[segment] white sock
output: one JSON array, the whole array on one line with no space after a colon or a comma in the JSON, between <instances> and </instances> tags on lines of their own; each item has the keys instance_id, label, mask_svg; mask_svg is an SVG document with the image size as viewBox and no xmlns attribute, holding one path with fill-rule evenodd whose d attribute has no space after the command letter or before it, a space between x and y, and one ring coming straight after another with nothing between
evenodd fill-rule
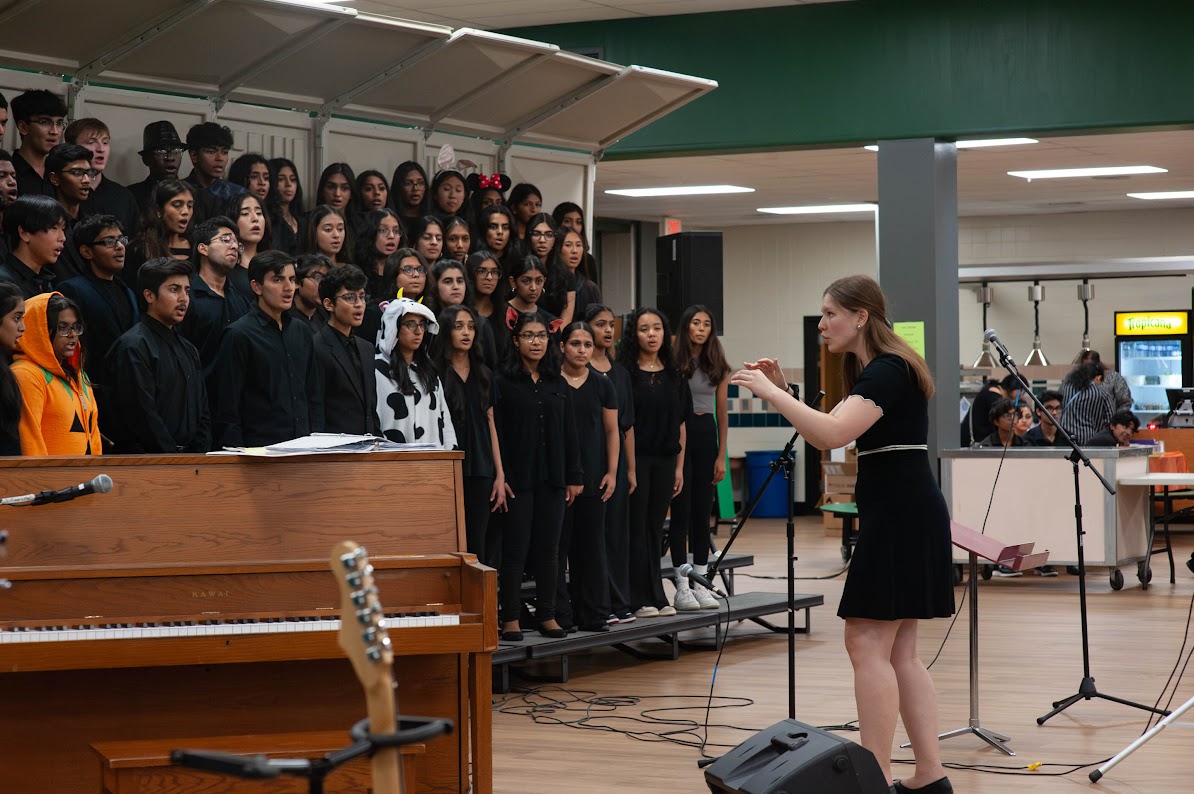
<instances>
[{"instance_id":1,"label":"white sock","mask_svg":"<svg viewBox=\"0 0 1194 794\"><path fill-rule=\"evenodd\" d=\"M685 576L677 576L675 582L676 580L676 585L677 591L688 590L690 589L690 584L688 578Z\"/></svg>"}]
</instances>

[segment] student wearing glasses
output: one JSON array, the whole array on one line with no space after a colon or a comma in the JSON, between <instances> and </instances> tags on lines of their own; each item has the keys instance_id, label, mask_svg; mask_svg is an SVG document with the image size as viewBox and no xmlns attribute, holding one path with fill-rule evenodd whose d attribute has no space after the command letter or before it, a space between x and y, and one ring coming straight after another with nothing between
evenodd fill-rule
<instances>
[{"instance_id":1,"label":"student wearing glasses","mask_svg":"<svg viewBox=\"0 0 1194 794\"><path fill-rule=\"evenodd\" d=\"M1059 446L1064 444L1057 432L1062 406L1062 396L1060 392L1051 390L1046 390L1039 395L1039 400L1044 406L1044 411L1036 408L1037 424L1029 429L1024 436L1025 442L1032 446Z\"/></svg>"},{"instance_id":2,"label":"student wearing glasses","mask_svg":"<svg viewBox=\"0 0 1194 794\"><path fill-rule=\"evenodd\" d=\"M22 453L27 456L68 455L101 455L102 447L98 424L98 410L89 379L82 369L83 356L80 342L84 328L77 305L59 292L51 292L27 298L25 316L26 332L20 341L12 371L20 389L23 405L19 427Z\"/></svg>"},{"instance_id":3,"label":"student wearing glasses","mask_svg":"<svg viewBox=\"0 0 1194 794\"><path fill-rule=\"evenodd\" d=\"M206 220L195 228L192 236L194 252L193 262L194 274L191 278L189 309L178 325L178 332L198 349L205 377L210 376L225 329L252 309L252 302L231 285L229 278L240 258L240 245L236 236L234 222L226 217L218 216Z\"/></svg>"},{"instance_id":4,"label":"student wearing glasses","mask_svg":"<svg viewBox=\"0 0 1194 794\"><path fill-rule=\"evenodd\" d=\"M204 453L210 450L211 432L209 404L197 349L177 332L177 327L186 315L190 301L191 266L187 263L165 257L145 263L138 274L138 282L147 308L139 323L115 341L108 355L108 366L113 375L110 400L105 403L105 416L112 416L114 449L121 453Z\"/></svg>"},{"instance_id":5,"label":"student wearing glasses","mask_svg":"<svg viewBox=\"0 0 1194 794\"><path fill-rule=\"evenodd\" d=\"M51 149L60 142L66 126L67 109L63 99L46 90L30 90L14 97L11 102L12 117L21 139L21 144L13 154L13 162L16 172L20 195L42 194L52 196L53 189L45 175L45 160Z\"/></svg>"},{"instance_id":6,"label":"student wearing glasses","mask_svg":"<svg viewBox=\"0 0 1194 794\"><path fill-rule=\"evenodd\" d=\"M317 337L329 320L320 295L320 282L332 268L330 262L325 256L318 254L304 254L295 259L296 288L293 304L287 313L294 319L307 327Z\"/></svg>"},{"instance_id":7,"label":"student wearing glasses","mask_svg":"<svg viewBox=\"0 0 1194 794\"><path fill-rule=\"evenodd\" d=\"M142 213L150 206L153 189L160 181L178 178L182 155L186 148L172 122L161 120L146 125L143 130L143 141L142 148L138 153L142 161L149 170L148 178L128 186Z\"/></svg>"},{"instance_id":8,"label":"student wearing glasses","mask_svg":"<svg viewBox=\"0 0 1194 794\"><path fill-rule=\"evenodd\" d=\"M221 341L212 375L212 388L214 392L213 433L214 447L250 447L270 445L324 430L323 385L311 332L286 314L293 302L296 285L294 257L280 251L265 251L254 257L249 266L250 283L258 301L251 311L228 326Z\"/></svg>"},{"instance_id":9,"label":"student wearing glasses","mask_svg":"<svg viewBox=\"0 0 1194 794\"><path fill-rule=\"evenodd\" d=\"M415 301L402 297L389 302L383 313L374 364L377 407L381 434L389 440L401 443L422 443L449 450L458 448L457 436L447 404L440 375L429 354L430 338L440 331L432 310Z\"/></svg>"},{"instance_id":10,"label":"student wearing glasses","mask_svg":"<svg viewBox=\"0 0 1194 794\"><path fill-rule=\"evenodd\" d=\"M139 316L138 306L133 293L118 276L124 268L128 241L116 216L98 215L85 218L75 227L73 238L79 256L87 268L83 274L66 280L59 285L59 291L77 305L87 326L88 373L99 402L107 406L113 381L107 363L108 352L114 342L137 323ZM111 437L105 425L104 434Z\"/></svg>"},{"instance_id":11,"label":"student wearing glasses","mask_svg":"<svg viewBox=\"0 0 1194 794\"><path fill-rule=\"evenodd\" d=\"M560 319L565 326L571 322L574 312L576 297L576 281L558 257L552 257L556 242L557 232L554 219L546 213L538 213L530 218L527 224L522 250L539 261L547 277L543 292L539 302L544 310Z\"/></svg>"},{"instance_id":12,"label":"student wearing glasses","mask_svg":"<svg viewBox=\"0 0 1194 794\"><path fill-rule=\"evenodd\" d=\"M1019 408L1013 400L1006 398L1002 398L993 405L989 412L989 420L996 429L979 443L982 447L1019 447L1028 445L1015 431L1015 425L1019 415Z\"/></svg>"},{"instance_id":13,"label":"student wearing glasses","mask_svg":"<svg viewBox=\"0 0 1194 794\"><path fill-rule=\"evenodd\" d=\"M369 281L367 291L374 295L380 295L387 291L382 287L386 260L398 250L403 240L403 231L401 221L393 210L387 207L369 211L365 214L356 242L353 260L362 270Z\"/></svg>"},{"instance_id":14,"label":"student wearing glasses","mask_svg":"<svg viewBox=\"0 0 1194 794\"><path fill-rule=\"evenodd\" d=\"M67 217L67 239L63 254L56 263L55 272L60 282L87 272L86 264L79 258L77 248L72 238L74 228L82 216L81 212L83 204L88 200L92 190L92 179L99 174L91 165L92 153L77 144L56 144L45 160L46 176L54 190L54 197L63 208Z\"/></svg>"},{"instance_id":15,"label":"student wearing glasses","mask_svg":"<svg viewBox=\"0 0 1194 794\"><path fill-rule=\"evenodd\" d=\"M314 340L323 380L324 398L324 432L380 435L376 406L377 391L373 374L374 360L374 347L352 332L362 324L368 299L366 274L354 265L346 265L329 271L319 283L319 293L327 320Z\"/></svg>"},{"instance_id":16,"label":"student wearing glasses","mask_svg":"<svg viewBox=\"0 0 1194 794\"><path fill-rule=\"evenodd\" d=\"M502 295L504 291L501 287L503 273L499 258L488 250L483 248L476 251L469 256L466 263L467 272L473 287L473 304L478 314L487 320L496 317L500 319L505 315L505 301Z\"/></svg>"}]
</instances>

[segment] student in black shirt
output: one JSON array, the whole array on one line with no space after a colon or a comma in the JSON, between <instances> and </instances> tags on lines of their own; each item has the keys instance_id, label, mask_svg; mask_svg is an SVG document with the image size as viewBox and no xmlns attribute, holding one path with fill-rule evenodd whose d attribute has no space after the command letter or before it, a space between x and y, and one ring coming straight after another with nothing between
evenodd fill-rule
<instances>
[{"instance_id":1,"label":"student in black shirt","mask_svg":"<svg viewBox=\"0 0 1194 794\"><path fill-rule=\"evenodd\" d=\"M211 121L193 125L188 131L186 145L193 169L185 180L192 188L198 221L220 214L220 207L234 196L247 192L245 188L225 180L224 176L233 142L231 129Z\"/></svg>"},{"instance_id":2,"label":"student in black shirt","mask_svg":"<svg viewBox=\"0 0 1194 794\"><path fill-rule=\"evenodd\" d=\"M143 162L149 169L149 176L144 180L128 187L143 214L150 206L153 190L159 182L169 179L178 179L182 156L186 149L173 124L169 121L161 120L146 125L143 130L143 148L138 152Z\"/></svg>"},{"instance_id":3,"label":"student in black shirt","mask_svg":"<svg viewBox=\"0 0 1194 794\"><path fill-rule=\"evenodd\" d=\"M540 312L545 316L553 333L562 325L555 315L540 308L538 304L543 295L548 276L546 267L533 254L514 259L509 271L508 282L510 293L506 306L505 317L496 318L495 339L496 355L499 367L515 354L510 334L504 331L519 314Z\"/></svg>"},{"instance_id":4,"label":"student in black shirt","mask_svg":"<svg viewBox=\"0 0 1194 794\"><path fill-rule=\"evenodd\" d=\"M271 184L273 188L267 200L267 207L274 233L271 243L273 248L294 254L298 252L300 235L304 218L301 184L295 164L286 158L274 158L269 160Z\"/></svg>"},{"instance_id":5,"label":"student in black shirt","mask_svg":"<svg viewBox=\"0 0 1194 794\"><path fill-rule=\"evenodd\" d=\"M67 215L66 238L64 250L55 264L55 273L58 284L88 272L87 264L81 259L74 237L74 230L80 220L84 217L83 206L90 196L92 189L91 177L98 174L91 166L92 152L75 144L63 143L55 146L46 157L45 164L46 176L54 190L54 197L63 208Z\"/></svg>"},{"instance_id":6,"label":"student in black shirt","mask_svg":"<svg viewBox=\"0 0 1194 794\"><path fill-rule=\"evenodd\" d=\"M483 564L498 567L500 559L500 536L496 533L488 534L491 513L506 511L507 489L493 411L494 385L492 374L483 361L478 344L478 318L471 306L451 304L442 310L437 319L441 331L434 338L431 351L432 359L441 372L445 395L459 447L465 454L463 465L463 488L467 547Z\"/></svg>"},{"instance_id":7,"label":"student in black shirt","mask_svg":"<svg viewBox=\"0 0 1194 794\"><path fill-rule=\"evenodd\" d=\"M6 199L6 203L10 204L17 199L19 194L15 168L13 164L12 154L0 147L0 197Z\"/></svg>"},{"instance_id":8,"label":"student in black shirt","mask_svg":"<svg viewBox=\"0 0 1194 794\"><path fill-rule=\"evenodd\" d=\"M197 207L193 188L182 180L166 179L154 186L149 207L145 212L130 248L127 262L122 277L131 288L136 288L136 275L140 264L151 259L169 257L188 262L192 260L192 247L190 237L198 222L204 218L197 217Z\"/></svg>"},{"instance_id":9,"label":"student in black shirt","mask_svg":"<svg viewBox=\"0 0 1194 794\"><path fill-rule=\"evenodd\" d=\"M566 509L560 541L557 596L557 617L563 625L576 625L581 631L604 632L609 630L607 618L611 611L604 534L606 504L616 491L619 450L617 398L612 381L588 367L593 349L593 331L585 322L576 322L564 328L560 335L564 361L561 371L570 388L584 475L584 490ZM570 573L565 582L565 565Z\"/></svg>"},{"instance_id":10,"label":"student in black shirt","mask_svg":"<svg viewBox=\"0 0 1194 794\"><path fill-rule=\"evenodd\" d=\"M269 221L264 209L265 203L254 194L246 192L231 198L223 206L219 214L236 223L234 230L242 247L238 265L229 276L229 282L252 302L256 299L249 285L248 272L248 264L259 251L271 249L271 231Z\"/></svg>"},{"instance_id":11,"label":"student in black shirt","mask_svg":"<svg viewBox=\"0 0 1194 794\"><path fill-rule=\"evenodd\" d=\"M14 122L21 137L21 144L13 154L13 161L17 176L20 195L53 195L53 189L45 175L45 159L51 149L60 142L66 123L67 108L63 100L47 90L29 90L13 98L11 108Z\"/></svg>"},{"instance_id":12,"label":"student in black shirt","mask_svg":"<svg viewBox=\"0 0 1194 794\"><path fill-rule=\"evenodd\" d=\"M428 275L428 285L424 290L423 302L438 313L445 307L456 305L473 306L471 291L469 287L465 263L454 259L442 259L435 263ZM477 345L487 366L491 367L496 364L497 357L495 336L487 320L477 316L476 323Z\"/></svg>"},{"instance_id":13,"label":"student in black shirt","mask_svg":"<svg viewBox=\"0 0 1194 794\"><path fill-rule=\"evenodd\" d=\"M316 336L328 325L328 314L321 299L320 283L332 267L326 256L319 254L305 254L297 257L295 261L297 286L292 307L287 311L290 316L304 325Z\"/></svg>"},{"instance_id":14,"label":"student in black shirt","mask_svg":"<svg viewBox=\"0 0 1194 794\"><path fill-rule=\"evenodd\" d=\"M127 240L116 217L109 214L87 217L75 227L72 237L87 268L85 274L68 279L58 286L58 290L77 304L88 332L83 343L88 356L87 371L101 411L101 433L110 438L109 428L112 376L106 363L109 350L114 342L137 323L139 316L137 302L133 293L117 276L125 265Z\"/></svg>"},{"instance_id":15,"label":"student in black shirt","mask_svg":"<svg viewBox=\"0 0 1194 794\"><path fill-rule=\"evenodd\" d=\"M315 354L312 333L285 313L292 303L295 289L294 257L279 251L267 251L259 254L250 262L249 273L257 304L249 313L229 326L221 342L213 374L213 387L216 393L213 426L214 446L219 447L264 446L322 431L324 415L322 380Z\"/></svg>"},{"instance_id":16,"label":"student in black shirt","mask_svg":"<svg viewBox=\"0 0 1194 794\"><path fill-rule=\"evenodd\" d=\"M1016 447L1027 446L1026 442L1015 433L1014 426L1019 413L1018 407L1011 399L1003 398L995 403L989 411L988 418L994 428L993 432L981 441L980 446L987 447Z\"/></svg>"},{"instance_id":17,"label":"student in black shirt","mask_svg":"<svg viewBox=\"0 0 1194 794\"><path fill-rule=\"evenodd\" d=\"M605 507L605 538L610 606L609 622L628 623L636 619L629 602L629 494L637 486L635 464L634 427L635 419L633 395L628 370L610 360L614 352L615 324L612 310L605 305L593 304L588 307L585 319L593 330L594 347L589 367L608 378L614 387L617 398L620 442L617 488Z\"/></svg>"},{"instance_id":18,"label":"student in black shirt","mask_svg":"<svg viewBox=\"0 0 1194 794\"><path fill-rule=\"evenodd\" d=\"M682 489L686 437L684 419L693 409L687 381L673 364L666 317L657 309L642 306L634 312L625 324L618 361L629 372L635 405L636 429L635 444L637 487L630 496L630 600L639 618L675 615L675 608L668 603L662 587L660 556L663 540L663 523L671 500Z\"/></svg>"},{"instance_id":19,"label":"student in black shirt","mask_svg":"<svg viewBox=\"0 0 1194 794\"><path fill-rule=\"evenodd\" d=\"M11 370L12 356L16 349L17 343L24 333L24 300L18 287L10 282L0 282L0 456L19 456L21 452L19 425L22 408L22 399L18 384Z\"/></svg>"},{"instance_id":20,"label":"student in black shirt","mask_svg":"<svg viewBox=\"0 0 1194 794\"><path fill-rule=\"evenodd\" d=\"M515 353L497 376L494 413L506 478L510 491L509 511L501 517L502 557L499 573L500 613L503 640L520 642L521 583L529 551L537 583L537 618L541 635L559 638L567 635L555 616L558 545L565 507L583 490L583 479L570 391L559 371L560 349L549 340L548 319L540 312L521 314L513 326Z\"/></svg>"},{"instance_id":21,"label":"student in black shirt","mask_svg":"<svg viewBox=\"0 0 1194 794\"><path fill-rule=\"evenodd\" d=\"M383 287L383 277L385 264L388 258L398 250L402 242L402 224L392 209L384 208L366 213L361 226L361 232L357 237L353 260L366 274L369 281L367 291L374 296L382 296L386 291Z\"/></svg>"},{"instance_id":22,"label":"student in black shirt","mask_svg":"<svg viewBox=\"0 0 1194 794\"><path fill-rule=\"evenodd\" d=\"M64 132L65 142L79 145L92 152L91 167L97 172L91 179L91 193L83 204L82 215L115 215L126 233L132 233L137 227L141 212L139 205L130 190L107 177L105 171L111 152L110 131L104 122L96 118L83 118L71 122Z\"/></svg>"},{"instance_id":23,"label":"student in black shirt","mask_svg":"<svg viewBox=\"0 0 1194 794\"><path fill-rule=\"evenodd\" d=\"M315 337L315 349L322 373L324 394L324 432L380 435L376 406L377 392L373 373L374 347L352 333L362 322L367 299L365 274L356 266L346 265L329 272L319 283L318 288L327 322Z\"/></svg>"},{"instance_id":24,"label":"student in black shirt","mask_svg":"<svg viewBox=\"0 0 1194 794\"><path fill-rule=\"evenodd\" d=\"M1129 447L1132 435L1139 430L1140 422L1133 412L1128 409L1120 409L1114 413L1110 420L1107 428L1089 437L1085 445L1089 447Z\"/></svg>"},{"instance_id":25,"label":"student in black shirt","mask_svg":"<svg viewBox=\"0 0 1194 794\"><path fill-rule=\"evenodd\" d=\"M208 400L197 349L177 332L177 326L185 316L189 305L191 267L188 263L169 258L159 258L146 263L140 269L138 279L147 308L139 323L116 340L108 354L108 369L113 377L108 392L112 398L103 407L104 418L113 417L111 424L116 451L122 453L204 453L210 450L211 428Z\"/></svg>"},{"instance_id":26,"label":"student in black shirt","mask_svg":"<svg viewBox=\"0 0 1194 794\"><path fill-rule=\"evenodd\" d=\"M53 266L64 249L67 215L58 202L47 196L36 194L21 196L6 209L4 215L4 231L8 241L10 251L0 269L0 280L13 282L18 286L26 299L42 293L54 291L56 276Z\"/></svg>"},{"instance_id":27,"label":"student in black shirt","mask_svg":"<svg viewBox=\"0 0 1194 794\"><path fill-rule=\"evenodd\" d=\"M1038 423L1026 432L1023 439L1029 446L1064 446L1065 443L1057 432L1057 425L1060 420L1062 405L1062 396L1060 392L1051 390L1046 390L1039 395L1040 403L1044 405L1044 411L1035 407Z\"/></svg>"},{"instance_id":28,"label":"student in black shirt","mask_svg":"<svg viewBox=\"0 0 1194 794\"><path fill-rule=\"evenodd\" d=\"M228 278L239 258L239 247L232 220L217 215L201 223L194 230L192 236L196 273L191 277L190 306L177 330L198 349L205 376L210 377L225 329L239 318L249 313L253 305L244 295L231 286Z\"/></svg>"}]
</instances>

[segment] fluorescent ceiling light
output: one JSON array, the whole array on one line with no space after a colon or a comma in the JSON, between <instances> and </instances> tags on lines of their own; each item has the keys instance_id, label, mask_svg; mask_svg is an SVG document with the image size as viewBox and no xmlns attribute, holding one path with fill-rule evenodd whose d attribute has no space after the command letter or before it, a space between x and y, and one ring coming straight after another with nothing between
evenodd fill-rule
<instances>
[{"instance_id":1,"label":"fluorescent ceiling light","mask_svg":"<svg viewBox=\"0 0 1194 794\"><path fill-rule=\"evenodd\" d=\"M706 185L702 186L684 186L622 189L610 189L603 191L607 194L636 197L682 196L745 193L755 192L754 188L729 185Z\"/></svg>"},{"instance_id":2,"label":"fluorescent ceiling light","mask_svg":"<svg viewBox=\"0 0 1194 794\"><path fill-rule=\"evenodd\" d=\"M1132 193L1127 194L1128 197L1139 199L1152 200L1175 199L1190 199L1194 198L1194 190L1188 190L1184 191L1170 191L1154 192Z\"/></svg>"},{"instance_id":3,"label":"fluorescent ceiling light","mask_svg":"<svg viewBox=\"0 0 1194 794\"><path fill-rule=\"evenodd\" d=\"M1158 173L1166 173L1167 169L1151 166L1124 166L1054 169L1018 171L1006 172L1012 176L1024 178L1030 181L1036 179L1082 177L1119 176L1128 175Z\"/></svg>"},{"instance_id":4,"label":"fluorescent ceiling light","mask_svg":"<svg viewBox=\"0 0 1194 794\"><path fill-rule=\"evenodd\" d=\"M957 141L955 145L958 149L983 148L1003 146L1024 145L1037 144L1038 140L1025 137L1015 137L1011 138L989 139L967 140ZM871 151L878 151L878 145L867 145L862 148Z\"/></svg>"},{"instance_id":5,"label":"fluorescent ceiling light","mask_svg":"<svg viewBox=\"0 0 1194 794\"><path fill-rule=\"evenodd\" d=\"M875 203L861 203L858 204L816 205L758 208L757 212L783 215L810 214L850 213L859 212L872 212L878 209Z\"/></svg>"}]
</instances>

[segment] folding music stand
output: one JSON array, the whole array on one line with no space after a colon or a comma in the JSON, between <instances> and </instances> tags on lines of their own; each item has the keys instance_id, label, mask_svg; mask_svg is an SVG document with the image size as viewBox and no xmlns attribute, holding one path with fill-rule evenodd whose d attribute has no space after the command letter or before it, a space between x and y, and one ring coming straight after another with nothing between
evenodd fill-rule
<instances>
[{"instance_id":1,"label":"folding music stand","mask_svg":"<svg viewBox=\"0 0 1194 794\"><path fill-rule=\"evenodd\" d=\"M1010 741L1009 737L982 727L979 717L978 682L978 556L1014 570L1029 570L1045 564L1049 555L1048 551L1034 553L1032 542L1010 546L988 535L982 534L951 520L952 543L956 546L968 552L969 625L970 718L968 726L940 734L939 739L971 734L977 735L993 747L1010 756L1016 755L1005 743Z\"/></svg>"}]
</instances>

